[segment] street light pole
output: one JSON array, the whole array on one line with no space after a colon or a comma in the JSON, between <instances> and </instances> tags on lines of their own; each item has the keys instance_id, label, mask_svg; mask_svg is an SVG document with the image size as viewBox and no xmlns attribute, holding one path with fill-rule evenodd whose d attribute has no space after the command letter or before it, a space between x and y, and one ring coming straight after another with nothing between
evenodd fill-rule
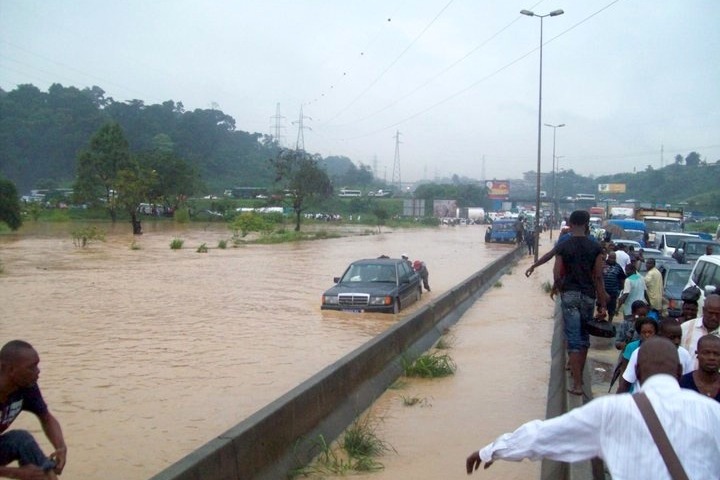
<instances>
[{"instance_id":1,"label":"street light pole","mask_svg":"<svg viewBox=\"0 0 720 480\"><path fill-rule=\"evenodd\" d=\"M554 221L556 217L557 211L556 186L555 170L556 156L556 132L557 128L565 127L565 123L561 124L555 125L544 123L545 126L553 128L553 151L552 158L553 162L552 167L552 181L553 189L552 193L553 211L553 222L550 222L550 241L553 237L553 231Z\"/></svg>"},{"instance_id":2,"label":"street light pole","mask_svg":"<svg viewBox=\"0 0 720 480\"><path fill-rule=\"evenodd\" d=\"M539 231L540 233L540 211L541 203L540 199L541 179L541 150L542 128L542 68L543 30L543 18L561 15L565 12L561 8L544 15L540 15L528 10L521 10L521 14L528 16L540 18L540 40L539 55L540 59L539 64L539 98L538 121L538 140L537 163L536 196L535 229L534 252L534 261L538 262Z\"/></svg>"}]
</instances>

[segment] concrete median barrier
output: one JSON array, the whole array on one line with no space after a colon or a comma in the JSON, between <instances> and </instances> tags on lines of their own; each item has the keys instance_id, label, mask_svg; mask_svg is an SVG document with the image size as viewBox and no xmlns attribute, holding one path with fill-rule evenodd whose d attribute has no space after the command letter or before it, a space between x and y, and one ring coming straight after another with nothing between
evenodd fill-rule
<instances>
[{"instance_id":1,"label":"concrete median barrier","mask_svg":"<svg viewBox=\"0 0 720 480\"><path fill-rule=\"evenodd\" d=\"M524 254L524 248L515 248L395 325L321 371L235 426L156 475L150 480L193 480L270 479L287 478L290 472L309 463L317 453L317 439L321 436L328 442L335 438L381 395L402 373L401 362L402 357L413 359L429 349L449 326L453 325L479 296L496 282L498 278Z\"/></svg>"}]
</instances>

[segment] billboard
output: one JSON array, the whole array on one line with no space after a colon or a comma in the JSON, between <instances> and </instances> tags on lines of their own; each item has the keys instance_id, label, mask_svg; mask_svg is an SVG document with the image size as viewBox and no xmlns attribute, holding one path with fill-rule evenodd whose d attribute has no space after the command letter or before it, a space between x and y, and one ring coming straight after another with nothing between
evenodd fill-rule
<instances>
[{"instance_id":1,"label":"billboard","mask_svg":"<svg viewBox=\"0 0 720 480\"><path fill-rule=\"evenodd\" d=\"M444 218L448 217L457 218L457 204L456 200L433 200L433 216L439 218Z\"/></svg>"},{"instance_id":2,"label":"billboard","mask_svg":"<svg viewBox=\"0 0 720 480\"><path fill-rule=\"evenodd\" d=\"M425 216L425 199L403 199L403 216L410 217L421 217Z\"/></svg>"},{"instance_id":3,"label":"billboard","mask_svg":"<svg viewBox=\"0 0 720 480\"><path fill-rule=\"evenodd\" d=\"M488 197L491 199L497 199L504 200L508 199L510 190L510 182L507 180L490 180L492 181L487 181L485 185L488 189Z\"/></svg>"},{"instance_id":4,"label":"billboard","mask_svg":"<svg viewBox=\"0 0 720 480\"><path fill-rule=\"evenodd\" d=\"M613 183L611 184L598 184L598 193L626 193L626 184L620 183Z\"/></svg>"}]
</instances>

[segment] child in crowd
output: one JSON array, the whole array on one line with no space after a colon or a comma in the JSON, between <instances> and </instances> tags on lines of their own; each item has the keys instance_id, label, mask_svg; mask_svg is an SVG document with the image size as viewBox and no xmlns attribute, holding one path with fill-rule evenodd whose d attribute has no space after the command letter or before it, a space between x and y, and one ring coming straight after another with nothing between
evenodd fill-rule
<instances>
[{"instance_id":1,"label":"child in crowd","mask_svg":"<svg viewBox=\"0 0 720 480\"><path fill-rule=\"evenodd\" d=\"M631 318L621 321L617 328L616 333L615 345L616 349L623 351L628 343L639 338L638 334L634 327L637 319L648 316L649 312L649 308L648 304L641 300L636 300L631 305Z\"/></svg>"},{"instance_id":2,"label":"child in crowd","mask_svg":"<svg viewBox=\"0 0 720 480\"><path fill-rule=\"evenodd\" d=\"M667 338L676 346L680 363L682 367L682 374L690 373L694 368L694 360L686 349L680 345L682 333L680 326L671 318L664 318L660 323L658 335ZM632 353L622 375L622 379L618 388L618 393L631 392L637 390L637 379L635 367L636 367L639 348Z\"/></svg>"}]
</instances>

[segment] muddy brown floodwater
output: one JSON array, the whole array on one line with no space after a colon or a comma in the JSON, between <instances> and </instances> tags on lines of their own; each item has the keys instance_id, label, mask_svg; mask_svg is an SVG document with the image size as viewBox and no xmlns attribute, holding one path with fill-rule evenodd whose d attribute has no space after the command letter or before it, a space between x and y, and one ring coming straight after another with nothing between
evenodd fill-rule
<instances>
[{"instance_id":1,"label":"muddy brown floodwater","mask_svg":"<svg viewBox=\"0 0 720 480\"><path fill-rule=\"evenodd\" d=\"M478 226L413 230L385 230L379 234L275 245L252 245L223 249L215 248L219 240L231 238L225 224L179 225L168 222L144 222L145 235L133 239L128 224L100 224L107 233L106 242L75 249L68 232L75 226L64 224L27 225L18 233L0 236L0 258L5 272L0 275L0 342L20 337L31 342L41 354L41 385L48 404L62 424L70 451L63 479L139 480L148 478L243 419L404 317L416 305L398 315L330 313L319 310L320 295L352 260L386 254L396 257L405 252L428 263L432 293L423 295L421 305L477 271L509 247L483 244L484 227ZM49 450L35 418L25 413L13 426L31 429ZM170 250L172 238L184 239L184 249ZM195 251L203 242L210 248L206 255ZM139 249L130 249L134 239Z\"/></svg>"}]
</instances>

